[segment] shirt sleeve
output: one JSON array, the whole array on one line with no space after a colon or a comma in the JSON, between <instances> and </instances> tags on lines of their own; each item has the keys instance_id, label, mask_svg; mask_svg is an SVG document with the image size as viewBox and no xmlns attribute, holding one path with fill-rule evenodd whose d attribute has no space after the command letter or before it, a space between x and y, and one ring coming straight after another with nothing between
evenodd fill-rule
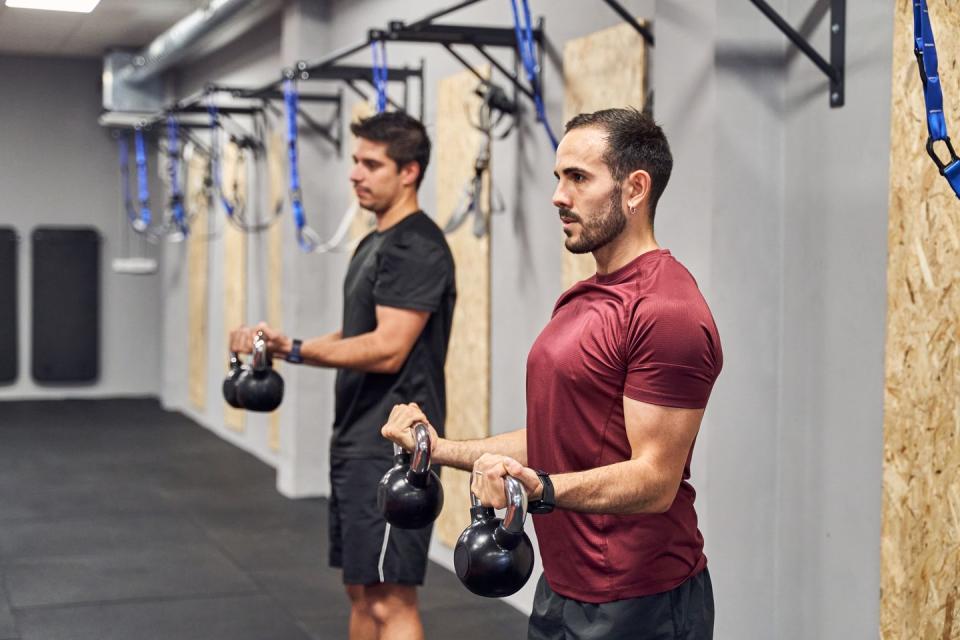
<instances>
[{"instance_id":1,"label":"shirt sleeve","mask_svg":"<svg viewBox=\"0 0 960 640\"><path fill-rule=\"evenodd\" d=\"M656 300L646 299L634 307L626 326L627 332L625 343L626 373L623 395L636 401L671 407L699 409L705 407L714 383L722 365L722 355L716 328L707 308L688 300Z\"/></svg>"},{"instance_id":2,"label":"shirt sleeve","mask_svg":"<svg viewBox=\"0 0 960 640\"><path fill-rule=\"evenodd\" d=\"M379 254L376 278L373 294L375 303L379 305L432 312L439 310L444 295L453 276L452 263L444 246L418 234L405 233L383 248Z\"/></svg>"}]
</instances>

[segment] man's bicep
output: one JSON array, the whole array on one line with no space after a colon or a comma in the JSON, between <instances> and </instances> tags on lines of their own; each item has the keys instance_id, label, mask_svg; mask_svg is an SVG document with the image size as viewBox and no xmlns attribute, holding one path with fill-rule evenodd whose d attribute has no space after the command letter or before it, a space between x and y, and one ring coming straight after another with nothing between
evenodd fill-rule
<instances>
[{"instance_id":1,"label":"man's bicep","mask_svg":"<svg viewBox=\"0 0 960 640\"><path fill-rule=\"evenodd\" d=\"M429 320L430 312L426 311L381 305L376 305L377 333L399 352L406 356L410 351Z\"/></svg>"},{"instance_id":2,"label":"man's bicep","mask_svg":"<svg viewBox=\"0 0 960 640\"><path fill-rule=\"evenodd\" d=\"M698 433L704 412L704 408L692 409L662 406L643 402L624 397L623 401L626 430L631 449L631 459L642 458L660 473L676 478L679 483L691 446Z\"/></svg>"}]
</instances>

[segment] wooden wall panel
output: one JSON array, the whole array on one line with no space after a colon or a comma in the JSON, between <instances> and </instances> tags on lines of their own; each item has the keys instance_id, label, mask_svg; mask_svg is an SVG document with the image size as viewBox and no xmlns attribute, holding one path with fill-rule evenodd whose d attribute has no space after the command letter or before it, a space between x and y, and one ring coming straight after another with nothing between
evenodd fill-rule
<instances>
[{"instance_id":1,"label":"wooden wall panel","mask_svg":"<svg viewBox=\"0 0 960 640\"><path fill-rule=\"evenodd\" d=\"M631 106L643 110L647 88L646 74L647 60L646 45L641 36L627 23L568 41L564 47L564 83L565 87L564 122L580 113L591 112L607 108ZM576 282L592 276L596 270L592 254L576 255L564 250L562 267L563 289L568 288Z\"/></svg>"},{"instance_id":2,"label":"wooden wall panel","mask_svg":"<svg viewBox=\"0 0 960 640\"><path fill-rule=\"evenodd\" d=\"M224 300L224 372L229 369L228 356L228 345L229 331L246 322L246 288L247 284L246 263L247 236L229 223L224 228L224 280L223 284ZM231 143L224 146L222 162L225 189L228 184L226 177L230 176L230 197L234 195L233 180L237 183L236 193L246 200L247 195L246 172L240 166L245 160L236 145ZM245 426L245 412L231 407L224 402L224 421L227 427L242 433Z\"/></svg>"},{"instance_id":3,"label":"wooden wall panel","mask_svg":"<svg viewBox=\"0 0 960 640\"><path fill-rule=\"evenodd\" d=\"M881 562L881 637L888 639L915 638L943 640L960 639L960 465L960 277L960 204L925 152L926 116L912 43L912 1L896 0L894 43L889 225L888 296L885 396L883 500ZM928 2L939 52L946 113L951 132L960 132L960 13L943 2Z\"/></svg>"},{"instance_id":4,"label":"wooden wall panel","mask_svg":"<svg viewBox=\"0 0 960 640\"><path fill-rule=\"evenodd\" d=\"M208 248L210 239L207 232L209 219L209 202L204 182L207 176L208 158L195 150L187 161L187 181L185 193L185 205L191 217L191 232L187 239L188 307L187 347L188 351L188 393L191 404L199 411L205 411L207 395L208 312L209 280Z\"/></svg>"},{"instance_id":5,"label":"wooden wall panel","mask_svg":"<svg viewBox=\"0 0 960 640\"><path fill-rule=\"evenodd\" d=\"M454 439L482 438L489 435L490 371L490 235L477 239L472 232L472 224L466 223L448 237L456 265L458 295L446 367L447 412L446 435ZM469 72L464 71L439 81L437 121L434 144L437 181L437 202L436 219L442 228L458 205L465 185L473 177L474 161L483 137L469 123L468 113L475 112L480 99L473 93L479 81ZM437 525L438 538L452 548L462 531L469 523L469 473L444 467L442 474L446 503ZM483 196L483 207L489 216L490 206L489 169ZM489 67L481 71L489 77Z\"/></svg>"},{"instance_id":6,"label":"wooden wall panel","mask_svg":"<svg viewBox=\"0 0 960 640\"><path fill-rule=\"evenodd\" d=\"M266 321L272 327L283 328L282 305L283 271L283 230L289 230L291 225L288 216L283 216L272 225L267 232L267 310ZM284 205L287 188L286 180L287 152L285 133L281 126L277 126L269 132L267 143L267 164L269 183L269 194L268 203L271 211L275 211ZM282 406L270 414L268 432L268 444L272 451L278 452L280 448L280 418ZM274 367L282 375L282 364L275 360Z\"/></svg>"}]
</instances>

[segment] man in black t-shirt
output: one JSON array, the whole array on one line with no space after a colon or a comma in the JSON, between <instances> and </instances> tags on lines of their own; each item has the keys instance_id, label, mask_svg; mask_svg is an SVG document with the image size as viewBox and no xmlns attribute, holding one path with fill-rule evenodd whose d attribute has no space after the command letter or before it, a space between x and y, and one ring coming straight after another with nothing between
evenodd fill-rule
<instances>
[{"instance_id":1,"label":"man in black t-shirt","mask_svg":"<svg viewBox=\"0 0 960 640\"><path fill-rule=\"evenodd\" d=\"M389 638L423 639L415 586L423 584L432 525L420 530L391 529L376 508L376 486L392 463L392 445L379 434L394 404L416 401L441 434L445 417L444 367L456 295L453 258L440 228L419 208L417 192L429 159L430 142L422 123L403 113L383 113L351 125L356 141L350 178L360 205L376 214L377 228L361 241L351 259L345 279L342 330L307 340L295 340L266 325L239 328L231 333L231 349L250 353L255 330L264 330L269 352L288 361L338 369L335 391L335 416L331 446L330 564L341 569L351 605L350 640Z\"/></svg>"}]
</instances>

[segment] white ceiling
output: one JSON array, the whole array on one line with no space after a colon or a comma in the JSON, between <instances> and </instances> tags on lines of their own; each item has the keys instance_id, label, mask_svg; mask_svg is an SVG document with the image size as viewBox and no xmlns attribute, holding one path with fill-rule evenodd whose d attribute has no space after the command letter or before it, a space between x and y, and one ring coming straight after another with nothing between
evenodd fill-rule
<instances>
[{"instance_id":1,"label":"white ceiling","mask_svg":"<svg viewBox=\"0 0 960 640\"><path fill-rule=\"evenodd\" d=\"M195 9L204 4L204 0L103 0L90 14L82 14L9 8L0 0L0 54L11 54L76 57L101 57L108 48L140 48Z\"/></svg>"}]
</instances>

